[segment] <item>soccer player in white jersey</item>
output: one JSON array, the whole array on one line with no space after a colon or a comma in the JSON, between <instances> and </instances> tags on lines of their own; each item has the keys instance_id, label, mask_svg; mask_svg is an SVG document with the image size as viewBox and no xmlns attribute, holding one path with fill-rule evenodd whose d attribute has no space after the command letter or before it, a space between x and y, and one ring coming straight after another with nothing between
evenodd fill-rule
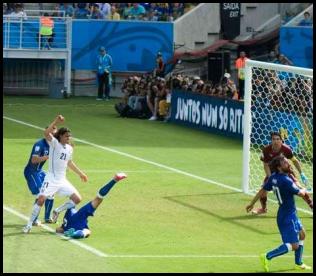
<instances>
[{"instance_id":1,"label":"soccer player in white jersey","mask_svg":"<svg viewBox=\"0 0 316 276\"><path fill-rule=\"evenodd\" d=\"M70 138L71 136L69 128L61 127L53 137L53 130L57 124L64 122L64 118L62 115L58 115L55 119L44 132L45 138L50 147L49 162L49 168L43 182L37 202L33 206L32 214L27 224L23 229L24 234L30 232L34 220L38 215L47 197L52 196L56 193L62 196L66 196L71 199L53 211L53 219L55 223L59 213L65 210L73 207L81 201L81 196L74 186L66 179L66 171L68 167L78 174L84 183L89 179L75 164L72 160L73 147L70 144Z\"/></svg>"}]
</instances>

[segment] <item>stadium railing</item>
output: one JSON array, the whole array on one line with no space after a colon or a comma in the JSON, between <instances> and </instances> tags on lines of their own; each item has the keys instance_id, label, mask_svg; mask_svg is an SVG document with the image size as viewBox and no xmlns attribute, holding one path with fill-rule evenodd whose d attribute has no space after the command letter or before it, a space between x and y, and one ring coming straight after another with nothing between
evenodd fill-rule
<instances>
[{"instance_id":1,"label":"stadium railing","mask_svg":"<svg viewBox=\"0 0 316 276\"><path fill-rule=\"evenodd\" d=\"M38 35L40 30L40 16L27 16L27 19L21 18L13 17L9 15L3 15L3 49L41 49L41 42L40 44L41 37ZM67 49L67 24L70 19L66 17L52 17L54 21L54 26L53 30L54 36L52 46L52 48L57 49Z\"/></svg>"}]
</instances>

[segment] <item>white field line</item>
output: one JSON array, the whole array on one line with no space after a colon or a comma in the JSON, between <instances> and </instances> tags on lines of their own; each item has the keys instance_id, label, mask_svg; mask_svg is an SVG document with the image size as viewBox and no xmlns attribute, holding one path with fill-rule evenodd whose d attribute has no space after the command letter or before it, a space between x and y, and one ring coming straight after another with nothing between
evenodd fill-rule
<instances>
[{"instance_id":1,"label":"white field line","mask_svg":"<svg viewBox=\"0 0 316 276\"><path fill-rule=\"evenodd\" d=\"M79 241L71 239L69 239L66 237L62 235L58 234L61 238L69 240L72 243L94 254L100 257L107 257L108 255L94 248ZM29 219L28 217L13 209L4 205L3 204L3 209L10 213L15 215L20 218L26 221L30 220ZM44 224L42 224L41 227L50 232L56 233L55 232L55 230L48 226ZM22 233L22 228L21 231Z\"/></svg>"},{"instance_id":2,"label":"white field line","mask_svg":"<svg viewBox=\"0 0 316 276\"><path fill-rule=\"evenodd\" d=\"M171 174L174 172L163 170L124 170L124 173L138 173L143 174L152 173L167 174ZM112 169L85 169L84 172L87 173L112 173L120 170L121 169L115 168ZM11 172L23 172L24 168L23 168L20 170L12 168L7 168L4 170Z\"/></svg>"},{"instance_id":3,"label":"white field line","mask_svg":"<svg viewBox=\"0 0 316 276\"><path fill-rule=\"evenodd\" d=\"M133 155L116 150L108 147L103 146L84 140L77 138L73 138L74 140L91 146L97 148L114 153L139 161L159 167L180 174L206 182L212 184L231 190L236 191L242 193L242 189L240 189L218 182L199 176L174 168L158 163L138 157ZM44 128L39 127L32 124L27 123L23 121L18 120L5 116L3 116L3 118L14 122L34 128L41 130L44 130ZM301 211L301 212L309 214L314 214L311 211L297 207L297 210ZM269 201L276 203L279 203L276 201L268 198ZM249 194L252 195L254 194Z\"/></svg>"},{"instance_id":4,"label":"white field line","mask_svg":"<svg viewBox=\"0 0 316 276\"><path fill-rule=\"evenodd\" d=\"M92 247L82 243L79 241L71 239L59 234L55 234L60 237L68 240L72 243L100 257L113 258L258 258L258 255L194 255L190 254L186 255L184 254L170 255L150 255L132 254L128 254L124 255L124 254L117 255L113 254L113 255L106 254ZM3 204L3 209L8 212L28 222L28 217L13 209L4 205ZM41 227L50 232L55 233L55 230L48 226L42 223ZM286 255L281 257L293 258L293 256ZM314 256L304 256L304 258L311 258Z\"/></svg>"}]
</instances>

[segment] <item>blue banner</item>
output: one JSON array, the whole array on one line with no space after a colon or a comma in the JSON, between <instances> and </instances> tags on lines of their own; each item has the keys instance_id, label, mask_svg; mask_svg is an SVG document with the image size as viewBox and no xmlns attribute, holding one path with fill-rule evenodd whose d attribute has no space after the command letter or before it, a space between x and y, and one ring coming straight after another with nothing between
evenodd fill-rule
<instances>
[{"instance_id":1,"label":"blue banner","mask_svg":"<svg viewBox=\"0 0 316 276\"><path fill-rule=\"evenodd\" d=\"M165 62L173 56L173 23L163 22L116 21L96 20L73 20L72 31L72 69L79 70L96 70L96 58L98 54L98 50L100 46L104 46L113 59L112 71L133 71L146 72L151 71L155 68L156 56L157 52L161 52Z\"/></svg>"},{"instance_id":2,"label":"blue banner","mask_svg":"<svg viewBox=\"0 0 316 276\"><path fill-rule=\"evenodd\" d=\"M313 68L313 27L281 27L280 32L280 52L289 58L294 64L296 66L308 68Z\"/></svg>"},{"instance_id":3,"label":"blue banner","mask_svg":"<svg viewBox=\"0 0 316 276\"><path fill-rule=\"evenodd\" d=\"M243 102L231 100L191 93L189 92L173 91L172 93L171 106L171 121L185 126L196 128L213 133L215 133L242 139L243 137Z\"/></svg>"}]
</instances>

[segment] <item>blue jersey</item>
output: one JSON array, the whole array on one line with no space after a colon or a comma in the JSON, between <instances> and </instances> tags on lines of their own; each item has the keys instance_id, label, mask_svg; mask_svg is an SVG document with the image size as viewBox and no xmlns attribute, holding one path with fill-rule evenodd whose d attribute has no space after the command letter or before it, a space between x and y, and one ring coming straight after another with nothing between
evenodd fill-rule
<instances>
[{"instance_id":1,"label":"blue jersey","mask_svg":"<svg viewBox=\"0 0 316 276\"><path fill-rule=\"evenodd\" d=\"M45 138L40 140L38 140L33 146L32 151L29 158L28 163L25 168L26 171L34 173L34 172L38 172L42 171L42 168L46 161L40 162L42 163L33 164L31 161L32 156L35 155L39 156L40 157L44 156L49 155L49 146Z\"/></svg>"},{"instance_id":2,"label":"blue jersey","mask_svg":"<svg viewBox=\"0 0 316 276\"><path fill-rule=\"evenodd\" d=\"M33 164L31 161L32 155L36 155L40 157L47 155L49 155L49 146L45 139L41 139L36 142L33 146L31 154L28 163L25 168L24 171L24 175L28 185L29 189L33 195L37 195L39 193L45 177L45 172L41 170L46 161L40 162L42 163Z\"/></svg>"},{"instance_id":3,"label":"blue jersey","mask_svg":"<svg viewBox=\"0 0 316 276\"><path fill-rule=\"evenodd\" d=\"M94 215L95 208L92 205L90 201L89 203L85 205L78 210L74 209L76 208L71 208L66 211L63 221L62 228L66 231L70 229L70 228L74 228L77 232L77 230L89 229L88 224L88 217Z\"/></svg>"},{"instance_id":4,"label":"blue jersey","mask_svg":"<svg viewBox=\"0 0 316 276\"><path fill-rule=\"evenodd\" d=\"M298 194L299 189L294 182L292 178L291 178L286 174L277 173L273 173L263 187L264 190L269 191L273 190L278 200L279 204L278 216L284 216L292 214L296 212L296 208L294 199L294 195Z\"/></svg>"},{"instance_id":5,"label":"blue jersey","mask_svg":"<svg viewBox=\"0 0 316 276\"><path fill-rule=\"evenodd\" d=\"M284 243L296 243L299 241L298 234L301 230L302 226L301 222L297 216L295 203L294 199L294 195L297 195L299 193L299 189L294 182L292 178L285 174L277 173L273 173L263 187L264 190L269 191L273 190L276 196L279 203L279 207L278 211L277 220L278 227Z\"/></svg>"}]
</instances>

